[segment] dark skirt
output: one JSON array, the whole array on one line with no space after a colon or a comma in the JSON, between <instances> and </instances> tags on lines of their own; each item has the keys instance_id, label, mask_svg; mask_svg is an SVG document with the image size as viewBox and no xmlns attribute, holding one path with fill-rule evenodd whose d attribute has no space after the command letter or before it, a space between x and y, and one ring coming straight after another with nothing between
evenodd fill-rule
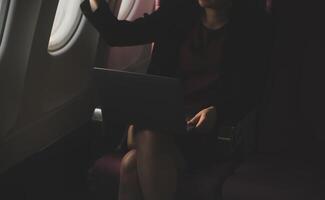
<instances>
[{"instance_id":1,"label":"dark skirt","mask_svg":"<svg viewBox=\"0 0 325 200\"><path fill-rule=\"evenodd\" d=\"M189 169L197 169L204 168L208 166L216 163L220 161L219 153L221 153L218 144L217 135L217 131L213 131L209 133L201 133L194 130L189 132L185 135L175 135L175 141L176 145L180 151L184 158Z\"/></svg>"},{"instance_id":2,"label":"dark skirt","mask_svg":"<svg viewBox=\"0 0 325 200\"><path fill-rule=\"evenodd\" d=\"M184 158L187 165L190 170L194 170L207 167L210 165L215 164L223 160L224 160L224 154L222 145L220 145L220 141L218 141L218 131L215 129L208 133L203 133L192 129L192 130L182 134L173 134L175 141L177 147ZM190 109L186 109L186 113L184 119L184 120L188 120L195 116L204 106ZM157 130L155 131L154 128L137 124L139 125L135 125L135 133L136 133L144 129L149 129L149 130L153 129L153 133L154 132L162 132Z\"/></svg>"},{"instance_id":3,"label":"dark skirt","mask_svg":"<svg viewBox=\"0 0 325 200\"><path fill-rule=\"evenodd\" d=\"M218 134L216 129L208 133L199 132L194 129L183 134L177 134L173 135L175 140L175 144L184 158L187 166L190 170L194 170L207 167L220 161L221 157L220 147L218 144ZM135 125L135 134L143 129L151 129L147 127L146 128ZM155 132L160 132L156 130Z\"/></svg>"}]
</instances>

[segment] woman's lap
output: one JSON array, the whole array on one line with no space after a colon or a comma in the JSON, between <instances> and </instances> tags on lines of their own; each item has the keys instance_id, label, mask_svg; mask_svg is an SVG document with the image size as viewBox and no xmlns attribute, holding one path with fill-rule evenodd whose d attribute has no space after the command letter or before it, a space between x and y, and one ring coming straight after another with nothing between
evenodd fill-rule
<instances>
[{"instance_id":1,"label":"woman's lap","mask_svg":"<svg viewBox=\"0 0 325 200\"><path fill-rule=\"evenodd\" d=\"M186 162L187 168L192 169L198 169L218 162L218 158L217 139L217 135L214 131L210 133L191 133L183 135L181 134L174 134L173 136L176 146L180 152ZM144 130L148 130L155 134L159 133L162 134L166 134L170 137L170 134L155 129L138 127L134 130L136 134Z\"/></svg>"},{"instance_id":2,"label":"woman's lap","mask_svg":"<svg viewBox=\"0 0 325 200\"><path fill-rule=\"evenodd\" d=\"M216 135L215 133L204 134L196 133L194 134L190 134L183 136L176 136L176 144L184 158L189 169L198 169L206 167L215 163L218 162L218 153Z\"/></svg>"}]
</instances>

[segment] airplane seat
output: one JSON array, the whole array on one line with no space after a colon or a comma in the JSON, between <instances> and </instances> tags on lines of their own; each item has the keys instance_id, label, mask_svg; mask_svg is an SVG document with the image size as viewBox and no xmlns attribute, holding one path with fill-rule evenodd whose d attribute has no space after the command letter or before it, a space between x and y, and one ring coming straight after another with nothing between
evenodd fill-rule
<instances>
[{"instance_id":1,"label":"airplane seat","mask_svg":"<svg viewBox=\"0 0 325 200\"><path fill-rule=\"evenodd\" d=\"M118 189L120 163L123 156L121 153L114 153L114 147L119 143L120 135L109 134L106 132L123 132L120 128L113 127L114 131L108 131L103 125L101 109L95 108L92 119L99 133L98 139L99 140L94 148L96 152L94 156L95 158L95 162L88 172L89 188L95 199L108 199L113 198L117 199ZM106 56L107 60L104 64L105 68L123 70L145 73L149 64L152 51L152 44L143 45L126 47L108 47ZM128 1L118 0L115 4L119 6L119 11L117 15L118 19L131 21L137 18L142 17L144 13L150 13L159 7L160 3L160 0L132 0ZM129 55L127 60L124 55ZM106 135L109 135L109 139L107 139Z\"/></svg>"},{"instance_id":2,"label":"airplane seat","mask_svg":"<svg viewBox=\"0 0 325 200\"><path fill-rule=\"evenodd\" d=\"M275 43L272 62L272 88L270 92L270 99L264 111L263 122L259 128L257 143L258 147L256 152L240 165L233 175L227 179L223 187L223 200L255 199L274 200L306 200L304 199L315 200L325 199L324 145L324 129L321 122L324 111L324 95L320 93L320 86L325 84L322 77L324 62L323 55L325 45L324 38L324 32L320 26L322 17L320 7L317 3L290 1L274 1Z\"/></svg>"},{"instance_id":3,"label":"airplane seat","mask_svg":"<svg viewBox=\"0 0 325 200\"><path fill-rule=\"evenodd\" d=\"M179 186L177 193L177 199L195 200L199 199L210 200L220 199L221 195L221 188L225 179L232 174L238 164L238 160L233 159L226 162L222 162L198 171L190 171L180 175ZM98 159L89 171L88 179L90 192L99 200L103 199L117 199L121 160L124 154L116 153L110 153Z\"/></svg>"},{"instance_id":4,"label":"airplane seat","mask_svg":"<svg viewBox=\"0 0 325 200\"><path fill-rule=\"evenodd\" d=\"M152 45L151 44L142 45L125 47L109 47L108 52L107 59L106 68L112 69L125 70L129 71L145 73L150 61ZM160 2L156 0L131 0L129 1L121 1L120 9L118 15L118 19L131 21L137 18L142 17L144 13L150 13L156 9ZM124 55L129 55L127 60Z\"/></svg>"},{"instance_id":5,"label":"airplane seat","mask_svg":"<svg viewBox=\"0 0 325 200\"><path fill-rule=\"evenodd\" d=\"M98 199L102 199L117 198L120 170L121 161L125 151L116 151L116 146L121 137L122 129L115 129L118 125L114 124L115 128L110 128L107 132L107 127L103 127L101 113L100 109L96 109L93 119L97 124L100 136L99 141L94 148L97 148L97 157L88 172L89 188L92 195ZM221 188L224 180L231 175L239 164L241 159L242 153L234 154L236 157L222 161L199 171L187 171L181 175L180 182L177 194L177 199L182 199L195 200L204 198L205 199L220 199L221 193ZM255 116L253 112L245 118L242 123L246 123L252 120L251 118ZM246 127L240 130L245 133L252 129ZM108 138L104 135L109 135L109 138ZM241 147L239 151L243 151Z\"/></svg>"},{"instance_id":6,"label":"airplane seat","mask_svg":"<svg viewBox=\"0 0 325 200\"><path fill-rule=\"evenodd\" d=\"M240 159L231 159L225 162L211 166L210 167L199 172L188 172L182 175L179 189L177 193L177 199L186 199L191 200L204 199L206 200L211 199L221 199L221 189L224 182L234 171L238 165L242 155L240 153ZM123 156L121 153L114 153L110 152L96 160L89 171L89 183L92 194L98 199L104 199L117 198L118 190L120 162ZM124 54L140 47L128 47L109 49L108 64L107 68L113 68L117 65L119 69L126 69L126 70L142 72L143 68L142 69L130 67L125 62L134 62L132 57L129 61L118 55ZM256 116L256 110L247 116L243 121L244 127L241 131L247 134L252 131L254 131ZM94 119L98 121L102 121L101 113L95 111L94 115ZM168 3L173 1L161 1L161 3ZM124 63L119 63L119 56L123 61ZM250 143L253 141L245 141L244 142ZM244 151L250 151L250 149L245 149Z\"/></svg>"},{"instance_id":7,"label":"airplane seat","mask_svg":"<svg viewBox=\"0 0 325 200\"><path fill-rule=\"evenodd\" d=\"M88 174L88 179L89 191L91 192L93 199L99 200L110 199L118 199L118 190L120 170L122 155L120 154L115 154L111 153L107 154L95 161L95 164L89 169Z\"/></svg>"}]
</instances>

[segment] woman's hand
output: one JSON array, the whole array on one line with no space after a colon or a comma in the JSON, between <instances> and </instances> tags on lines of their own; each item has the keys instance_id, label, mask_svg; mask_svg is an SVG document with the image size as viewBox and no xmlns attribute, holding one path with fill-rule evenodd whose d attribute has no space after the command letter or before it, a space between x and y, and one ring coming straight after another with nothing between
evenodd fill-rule
<instances>
[{"instance_id":1,"label":"woman's hand","mask_svg":"<svg viewBox=\"0 0 325 200\"><path fill-rule=\"evenodd\" d=\"M216 118L217 116L215 107L212 106L205 109L204 109L195 115L192 119L187 122L187 124L193 126L200 131L207 132L211 131L215 128L216 124Z\"/></svg>"},{"instance_id":2,"label":"woman's hand","mask_svg":"<svg viewBox=\"0 0 325 200\"><path fill-rule=\"evenodd\" d=\"M93 11L97 10L98 6L100 2L100 0L89 0L90 6L92 11L95 12Z\"/></svg>"},{"instance_id":3,"label":"woman's hand","mask_svg":"<svg viewBox=\"0 0 325 200\"><path fill-rule=\"evenodd\" d=\"M134 125L130 124L132 125L129 125L128 129L127 142L128 149L134 149L135 147L135 138Z\"/></svg>"},{"instance_id":4,"label":"woman's hand","mask_svg":"<svg viewBox=\"0 0 325 200\"><path fill-rule=\"evenodd\" d=\"M94 4L95 2L97 6L99 4L101 0L89 0L92 1Z\"/></svg>"}]
</instances>

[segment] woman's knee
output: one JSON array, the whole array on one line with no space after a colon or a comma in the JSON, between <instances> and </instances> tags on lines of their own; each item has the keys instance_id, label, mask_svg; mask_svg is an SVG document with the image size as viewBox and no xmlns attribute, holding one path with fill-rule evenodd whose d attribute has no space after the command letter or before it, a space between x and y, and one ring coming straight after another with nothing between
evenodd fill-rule
<instances>
[{"instance_id":1,"label":"woman's knee","mask_svg":"<svg viewBox=\"0 0 325 200\"><path fill-rule=\"evenodd\" d=\"M171 134L165 133L149 130L143 130L145 131L141 131L136 134L136 146L138 153L139 154L144 155L144 154L148 157L156 157L156 158L162 155L169 155L174 154L177 148L173 137Z\"/></svg>"},{"instance_id":2,"label":"woman's knee","mask_svg":"<svg viewBox=\"0 0 325 200\"><path fill-rule=\"evenodd\" d=\"M120 172L124 174L132 173L136 170L137 166L136 150L134 149L132 150L131 150L127 153L125 155L122 159L121 161L121 165Z\"/></svg>"},{"instance_id":3,"label":"woman's knee","mask_svg":"<svg viewBox=\"0 0 325 200\"><path fill-rule=\"evenodd\" d=\"M171 145L174 143L173 138L170 134L152 130L142 130L137 133L136 138L137 147L146 146L150 145L155 147L162 146L166 146Z\"/></svg>"},{"instance_id":4,"label":"woman's knee","mask_svg":"<svg viewBox=\"0 0 325 200\"><path fill-rule=\"evenodd\" d=\"M177 166L181 169L185 169L186 165L185 161L178 147L172 134L165 133L161 132L157 132L152 130L145 130L137 132L136 137L137 154L138 154L140 161L142 157L142 159L153 160L162 160L171 159L175 161Z\"/></svg>"}]
</instances>

